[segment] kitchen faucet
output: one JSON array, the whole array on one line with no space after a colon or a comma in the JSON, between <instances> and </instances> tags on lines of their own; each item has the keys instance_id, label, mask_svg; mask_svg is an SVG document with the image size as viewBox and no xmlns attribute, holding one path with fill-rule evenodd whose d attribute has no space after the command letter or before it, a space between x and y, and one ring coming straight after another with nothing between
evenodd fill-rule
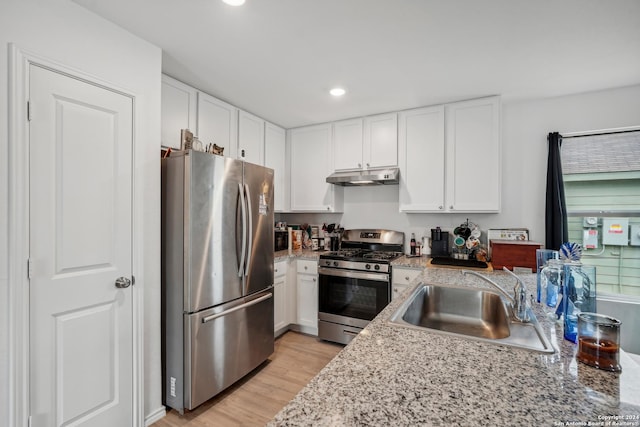
<instances>
[{"instance_id":1,"label":"kitchen faucet","mask_svg":"<svg viewBox=\"0 0 640 427\"><path fill-rule=\"evenodd\" d=\"M515 274L503 266L503 270L514 276L517 281L514 287L514 295L513 297L503 288L494 281L483 275L474 271L468 270L463 270L460 272L464 275L471 274L476 276L491 284L501 292L508 300L511 305L515 319L521 322L526 322L530 321L527 311L526 292L525 287L521 279Z\"/></svg>"}]
</instances>

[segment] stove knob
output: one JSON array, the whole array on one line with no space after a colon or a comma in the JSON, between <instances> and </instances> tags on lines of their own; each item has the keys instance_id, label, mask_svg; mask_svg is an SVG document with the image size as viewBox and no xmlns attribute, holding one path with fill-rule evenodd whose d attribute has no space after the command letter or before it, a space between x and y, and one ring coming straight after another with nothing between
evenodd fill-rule
<instances>
[{"instance_id":1,"label":"stove knob","mask_svg":"<svg viewBox=\"0 0 640 427\"><path fill-rule=\"evenodd\" d=\"M339 264L338 261L334 261L333 264L336 268Z\"/></svg>"},{"instance_id":2,"label":"stove knob","mask_svg":"<svg viewBox=\"0 0 640 427\"><path fill-rule=\"evenodd\" d=\"M365 267L368 271L369 270L371 269L371 265L370 264L366 264Z\"/></svg>"},{"instance_id":3,"label":"stove knob","mask_svg":"<svg viewBox=\"0 0 640 427\"><path fill-rule=\"evenodd\" d=\"M380 265L375 265L375 270L380 270Z\"/></svg>"}]
</instances>

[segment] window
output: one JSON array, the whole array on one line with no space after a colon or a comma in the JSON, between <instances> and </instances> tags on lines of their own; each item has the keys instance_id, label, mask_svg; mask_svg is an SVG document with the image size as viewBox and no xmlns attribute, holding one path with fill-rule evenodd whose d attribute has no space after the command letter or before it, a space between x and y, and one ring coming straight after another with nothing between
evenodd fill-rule
<instances>
[{"instance_id":1,"label":"window","mask_svg":"<svg viewBox=\"0 0 640 427\"><path fill-rule=\"evenodd\" d=\"M640 297L640 129L627 130L563 136L561 152L569 230L569 241L581 243L583 247L583 263L597 266L597 290L599 294L616 294Z\"/></svg>"}]
</instances>

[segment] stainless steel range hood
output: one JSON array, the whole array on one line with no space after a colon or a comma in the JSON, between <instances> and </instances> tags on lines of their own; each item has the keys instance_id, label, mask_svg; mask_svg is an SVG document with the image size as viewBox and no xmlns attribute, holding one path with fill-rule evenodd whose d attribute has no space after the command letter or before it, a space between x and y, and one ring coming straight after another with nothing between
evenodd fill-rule
<instances>
[{"instance_id":1,"label":"stainless steel range hood","mask_svg":"<svg viewBox=\"0 0 640 427\"><path fill-rule=\"evenodd\" d=\"M326 178L326 182L337 185L346 186L386 185L399 184L399 168L385 168L383 169L372 169L356 171L342 172L335 172Z\"/></svg>"}]
</instances>

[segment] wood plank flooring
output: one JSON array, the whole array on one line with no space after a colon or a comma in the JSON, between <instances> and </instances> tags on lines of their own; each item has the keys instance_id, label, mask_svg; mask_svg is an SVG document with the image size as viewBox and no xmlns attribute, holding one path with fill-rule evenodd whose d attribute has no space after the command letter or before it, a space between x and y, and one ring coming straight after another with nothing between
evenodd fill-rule
<instances>
[{"instance_id":1,"label":"wood plank flooring","mask_svg":"<svg viewBox=\"0 0 640 427\"><path fill-rule=\"evenodd\" d=\"M264 426L342 349L342 345L326 342L311 336L289 331L275 341L274 354L263 364L237 383L192 411L182 416L175 410L168 411L167 416L152 425L152 427L177 427Z\"/></svg>"}]
</instances>

